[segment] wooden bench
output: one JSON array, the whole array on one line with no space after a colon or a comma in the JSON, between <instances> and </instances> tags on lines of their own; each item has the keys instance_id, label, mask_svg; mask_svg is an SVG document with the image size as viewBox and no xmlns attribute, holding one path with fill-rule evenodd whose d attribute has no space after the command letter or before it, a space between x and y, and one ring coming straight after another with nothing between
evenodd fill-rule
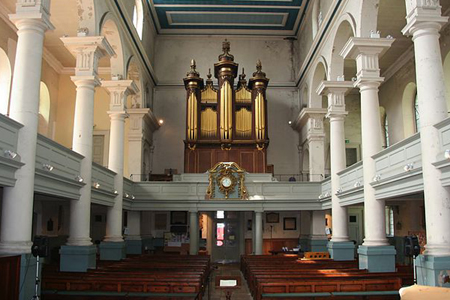
<instances>
[{"instance_id":1,"label":"wooden bench","mask_svg":"<svg viewBox=\"0 0 450 300\"><path fill-rule=\"evenodd\" d=\"M398 278L387 278L365 279L331 279L327 278L327 280L311 279L307 279L299 281L269 282L260 284L261 288L255 296L254 299L259 300L264 299L269 300L272 298L277 298L270 295L281 293L285 294L284 299L288 299L290 293L299 293L297 294L308 293L307 296L317 297L321 295L316 293L331 293L336 296L345 296L344 293L354 293L356 297L358 293L376 291L398 291L401 286L401 280ZM342 293L340 295L336 293Z\"/></svg>"},{"instance_id":2,"label":"wooden bench","mask_svg":"<svg viewBox=\"0 0 450 300\"><path fill-rule=\"evenodd\" d=\"M330 259L330 255L329 252L305 252L304 254L304 258L302 259L312 259L316 260L321 259Z\"/></svg>"},{"instance_id":3,"label":"wooden bench","mask_svg":"<svg viewBox=\"0 0 450 300\"><path fill-rule=\"evenodd\" d=\"M43 275L42 290L52 299L57 299L57 295L64 295L81 299L98 296L102 293L110 293L101 297L122 297L124 292L129 297L146 297L153 300L153 296L167 299L174 297L201 299L207 282L210 270L210 259L206 256L197 257L197 256L179 258L171 256L143 256L130 258L120 262L114 263L101 264L99 269L93 270L83 273L59 272L55 270L44 270Z\"/></svg>"}]
</instances>

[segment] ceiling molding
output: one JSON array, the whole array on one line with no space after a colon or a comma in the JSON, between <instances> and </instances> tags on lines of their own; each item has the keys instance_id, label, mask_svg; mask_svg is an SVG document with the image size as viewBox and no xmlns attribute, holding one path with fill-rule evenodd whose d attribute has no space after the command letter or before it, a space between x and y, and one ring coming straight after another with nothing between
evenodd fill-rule
<instances>
[{"instance_id":1,"label":"ceiling molding","mask_svg":"<svg viewBox=\"0 0 450 300\"><path fill-rule=\"evenodd\" d=\"M47 48L43 47L43 58L49 65L51 67L59 74L62 74L64 67L61 63ZM0 19L2 19L15 33L18 30L16 26L11 21L9 18L9 14L13 13L9 11L5 5L1 2L0 3Z\"/></svg>"}]
</instances>

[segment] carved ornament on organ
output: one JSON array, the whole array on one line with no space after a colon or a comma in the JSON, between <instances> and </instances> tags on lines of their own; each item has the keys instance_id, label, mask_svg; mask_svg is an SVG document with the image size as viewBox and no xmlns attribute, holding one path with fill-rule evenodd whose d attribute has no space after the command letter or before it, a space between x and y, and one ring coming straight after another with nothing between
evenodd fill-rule
<instances>
[{"instance_id":1,"label":"carved ornament on organ","mask_svg":"<svg viewBox=\"0 0 450 300\"><path fill-rule=\"evenodd\" d=\"M218 81L214 83L210 68L205 84L196 68L195 60L191 60L191 69L183 80L186 90L186 128L185 151L185 173L196 173L205 172L219 162L235 162L249 172L266 173L266 151L269 141L267 133L267 107L266 90L269 80L263 71L261 62L257 60L256 71L247 83L244 71L238 76L238 64L234 61L234 57L230 52L230 44L226 39L222 46L223 53L219 55L219 61L214 64L214 76ZM237 76L239 79L236 86L234 82Z\"/></svg>"}]
</instances>

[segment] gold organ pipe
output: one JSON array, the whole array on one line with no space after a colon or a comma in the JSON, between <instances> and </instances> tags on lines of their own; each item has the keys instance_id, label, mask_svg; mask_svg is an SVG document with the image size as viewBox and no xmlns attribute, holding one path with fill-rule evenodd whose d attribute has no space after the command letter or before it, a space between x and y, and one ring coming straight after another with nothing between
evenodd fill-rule
<instances>
[{"instance_id":1,"label":"gold organ pipe","mask_svg":"<svg viewBox=\"0 0 450 300\"><path fill-rule=\"evenodd\" d=\"M225 141L231 140L232 136L232 94L231 87L228 81L225 80L221 89L220 114L220 129L221 139Z\"/></svg>"},{"instance_id":2,"label":"gold organ pipe","mask_svg":"<svg viewBox=\"0 0 450 300\"><path fill-rule=\"evenodd\" d=\"M245 108L243 108L236 112L236 132L237 136L247 138L247 137L251 137L252 129L252 116L251 111L249 111Z\"/></svg>"},{"instance_id":3,"label":"gold organ pipe","mask_svg":"<svg viewBox=\"0 0 450 300\"><path fill-rule=\"evenodd\" d=\"M265 136L265 119L264 102L264 98L262 94L260 93L259 92L256 98L255 109L255 121L256 141L260 141L264 140Z\"/></svg>"},{"instance_id":4,"label":"gold organ pipe","mask_svg":"<svg viewBox=\"0 0 450 300\"><path fill-rule=\"evenodd\" d=\"M217 129L217 113L213 109L208 107L203 111L201 113L201 136L209 138L216 137Z\"/></svg>"},{"instance_id":5,"label":"gold organ pipe","mask_svg":"<svg viewBox=\"0 0 450 300\"><path fill-rule=\"evenodd\" d=\"M193 141L197 140L197 126L198 128L197 121L197 101L196 97L195 92L191 92L188 102L189 103L188 108L189 109L188 114L188 140Z\"/></svg>"}]
</instances>

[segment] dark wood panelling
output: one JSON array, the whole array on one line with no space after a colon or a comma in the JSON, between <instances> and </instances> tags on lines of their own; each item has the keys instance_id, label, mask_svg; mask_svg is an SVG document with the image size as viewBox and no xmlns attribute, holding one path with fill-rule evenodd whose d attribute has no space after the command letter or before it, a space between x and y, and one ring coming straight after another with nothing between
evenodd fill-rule
<instances>
[{"instance_id":1,"label":"dark wood panelling","mask_svg":"<svg viewBox=\"0 0 450 300\"><path fill-rule=\"evenodd\" d=\"M9 299L14 300L19 298L20 269L20 256L0 256L0 299Z\"/></svg>"}]
</instances>

